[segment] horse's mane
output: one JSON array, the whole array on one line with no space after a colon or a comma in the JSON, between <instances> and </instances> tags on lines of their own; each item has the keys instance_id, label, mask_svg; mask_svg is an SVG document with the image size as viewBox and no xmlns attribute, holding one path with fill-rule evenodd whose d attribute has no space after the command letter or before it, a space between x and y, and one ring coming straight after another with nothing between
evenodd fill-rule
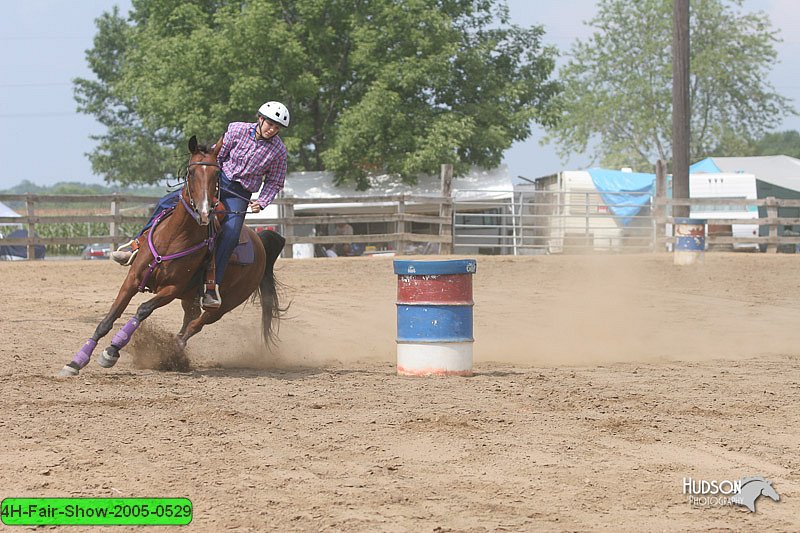
<instances>
[{"instance_id":1,"label":"horse's mane","mask_svg":"<svg viewBox=\"0 0 800 533\"><path fill-rule=\"evenodd\" d=\"M211 147L207 144L198 144L196 149L204 154L210 154L213 152Z\"/></svg>"}]
</instances>

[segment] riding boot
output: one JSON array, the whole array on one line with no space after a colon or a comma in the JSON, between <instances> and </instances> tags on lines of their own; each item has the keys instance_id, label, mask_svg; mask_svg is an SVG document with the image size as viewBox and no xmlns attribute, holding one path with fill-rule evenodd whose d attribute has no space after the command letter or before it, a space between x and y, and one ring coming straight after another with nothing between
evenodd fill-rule
<instances>
[{"instance_id":1,"label":"riding boot","mask_svg":"<svg viewBox=\"0 0 800 533\"><path fill-rule=\"evenodd\" d=\"M139 249L138 239L134 239L124 244L110 254L110 258L117 263L123 266L129 266L133 261ZM123 248L128 248L129 246L130 250L123 250Z\"/></svg>"},{"instance_id":2,"label":"riding boot","mask_svg":"<svg viewBox=\"0 0 800 533\"><path fill-rule=\"evenodd\" d=\"M117 250L110 253L110 257L113 261L123 266L128 266L132 259L134 255L132 251Z\"/></svg>"}]
</instances>

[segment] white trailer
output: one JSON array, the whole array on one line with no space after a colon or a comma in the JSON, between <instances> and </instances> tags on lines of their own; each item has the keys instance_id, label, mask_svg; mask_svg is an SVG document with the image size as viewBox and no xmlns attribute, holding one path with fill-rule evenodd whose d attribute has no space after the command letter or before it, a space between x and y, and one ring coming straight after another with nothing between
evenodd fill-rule
<instances>
[{"instance_id":1,"label":"white trailer","mask_svg":"<svg viewBox=\"0 0 800 533\"><path fill-rule=\"evenodd\" d=\"M556 174L539 178L534 191L527 194L535 196L534 204L552 203L552 207L546 210L550 214L548 226L547 253L559 253L575 245L598 251L616 250L621 244L623 231L610 209L604 202L588 171L562 171ZM529 186L518 186L518 191L524 193Z\"/></svg>"},{"instance_id":2,"label":"white trailer","mask_svg":"<svg viewBox=\"0 0 800 533\"><path fill-rule=\"evenodd\" d=\"M690 198L739 199L757 199L757 192L755 175L746 173L691 173L690 178ZM712 221L716 219L757 219L759 215L757 206L699 205L691 206L690 213L691 218L708 219L709 233L713 230L724 232L725 228L715 227ZM759 224L733 224L729 230L733 237L758 237ZM733 245L735 250L758 250L758 244L742 243Z\"/></svg>"}]
</instances>

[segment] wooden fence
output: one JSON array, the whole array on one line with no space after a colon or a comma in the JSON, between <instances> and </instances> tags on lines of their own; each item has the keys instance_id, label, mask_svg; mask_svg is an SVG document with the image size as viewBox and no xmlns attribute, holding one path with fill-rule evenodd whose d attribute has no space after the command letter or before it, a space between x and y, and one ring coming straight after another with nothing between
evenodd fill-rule
<instances>
[{"instance_id":1,"label":"wooden fence","mask_svg":"<svg viewBox=\"0 0 800 533\"><path fill-rule=\"evenodd\" d=\"M320 198L280 197L274 201L281 213L278 218L263 218L245 221L250 226L278 225L287 242L285 257L292 257L292 245L303 243L316 244L359 243L392 243L397 253L402 253L407 243L439 243L441 253L452 253L452 198L440 196L399 195ZM4 203L25 202L25 214L19 217L0 217L0 224L19 224L27 229L27 238L2 239L2 245L26 245L28 258L34 258L34 245L110 243L117 246L131 237L120 232L121 223L144 225L150 217L141 215L124 215L125 205L145 205L149 212L158 200L152 197L131 195L45 195L27 194L23 195L3 194L0 199ZM295 226L302 225L331 224L339 222L356 223L372 222L389 224L395 230L390 233L331 236L303 236L295 234ZM80 237L39 237L36 230L38 225L76 222L109 223L109 234ZM65 205L84 203L98 204L107 203L110 207L108 214L54 215L37 214L37 206L43 203ZM320 204L356 204L360 210L377 212L364 214L319 214L306 216L296 211L309 210ZM410 225L414 222L438 226L436 234L412 233ZM423 213L409 213L409 209Z\"/></svg>"},{"instance_id":2,"label":"wooden fence","mask_svg":"<svg viewBox=\"0 0 800 533\"><path fill-rule=\"evenodd\" d=\"M286 257L292 257L292 244L298 244L383 243L393 243L395 252L402 254L407 243L436 243L440 245L440 253L452 253L452 198L401 194L397 195L364 196L329 198L309 198L287 197L277 199L274 203L280 206L282 213L280 217L259 219L257 225L280 225L287 244L284 253ZM335 224L335 223L386 223L395 230L391 233L323 236L315 235L300 236L295 234L295 226L302 225ZM380 211L376 213L360 214L330 214L298 215L297 211L303 208L310 210L316 205L354 204L360 209ZM411 233L409 224L414 222L439 226L437 233ZM422 210L424 214L407 213L408 208ZM256 221L248 221L250 225L255 225Z\"/></svg>"},{"instance_id":3,"label":"wooden fence","mask_svg":"<svg viewBox=\"0 0 800 533\"><path fill-rule=\"evenodd\" d=\"M452 196L393 195L314 198L282 197L275 200L280 212L278 217L246 220L250 226L276 226L287 240L285 257L292 257L292 244L332 245L342 243L385 243L401 254L410 243L429 243L437 245L440 254L452 253L454 236ZM34 245L84 245L98 242L118 245L131 237L121 232L122 224L144 225L157 199L149 196L111 194L107 195L70 195L2 194L0 202L25 204L25 214L19 217L0 217L0 224L18 224L27 229L28 238L0 239L1 244L27 246L28 258L35 257ZM787 227L800 229L800 199L747 199L713 198L674 199L655 197L654 201L653 250L664 251L667 243L674 242L674 237L666 234L666 224L674 224L674 217L667 215L677 206L717 206L724 208L758 207L761 211L761 218L708 218L707 224L714 227L740 225L770 228L765 232L759 231L753 236L722 235L709 232L707 238L708 246L754 244L774 253L781 247L793 249L800 243L799 231L785 231ZM295 228L340 223L383 223L394 231L382 233L347 235L299 235ZM109 235L61 237L42 237L37 235L37 226L62 223L107 223ZM54 210L36 209L43 204L66 206L80 204L107 205L108 212L100 214L46 214ZM411 232L411 223L423 224L434 230L426 234ZM779 211L788 211L796 216L779 216ZM130 215L125 212L138 207L139 214Z\"/></svg>"},{"instance_id":4,"label":"wooden fence","mask_svg":"<svg viewBox=\"0 0 800 533\"><path fill-rule=\"evenodd\" d=\"M753 206L766 209L766 217L752 218L706 218L707 224L715 226L754 225L759 227L768 226L768 234L762 236L760 230L757 236L748 237L744 236L722 235L709 234L706 239L709 246L722 245L747 244L766 245L767 253L775 253L780 245L800 245L800 235L781 234L779 228L800 225L800 217L779 217L779 208L789 208L800 213L800 199L779 199L772 197L761 199L719 198L703 198L677 199L656 197L654 202L655 212L655 250L664 250L666 243L675 241L674 236L666 236L665 224L674 224L674 217L665 215L677 206L705 206L738 207Z\"/></svg>"},{"instance_id":5,"label":"wooden fence","mask_svg":"<svg viewBox=\"0 0 800 533\"><path fill-rule=\"evenodd\" d=\"M20 224L27 230L27 238L2 239L2 245L27 245L27 255L29 259L34 257L34 246L38 244L47 245L85 245L97 242L110 243L117 245L124 241L125 237L120 231L121 223L145 224L150 217L142 215L131 216L123 214L123 205L127 203L144 205L151 210L157 199L150 196L122 195L116 193L108 195L48 195L26 194L22 195L6 194L0 195L0 201L7 203L25 203L25 214L19 217L0 217L0 224ZM73 223L109 223L109 235L73 237L38 237L36 230L37 225L50 224L69 224ZM108 214L60 214L56 215L42 214L42 209L37 215L37 206L44 204L52 204L58 206L69 206L71 210L78 204L102 204L103 202L110 206Z\"/></svg>"}]
</instances>

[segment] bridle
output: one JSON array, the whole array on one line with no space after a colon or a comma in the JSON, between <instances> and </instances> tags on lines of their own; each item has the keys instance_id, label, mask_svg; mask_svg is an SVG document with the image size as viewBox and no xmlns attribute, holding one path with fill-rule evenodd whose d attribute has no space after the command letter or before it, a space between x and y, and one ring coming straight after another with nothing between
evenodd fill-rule
<instances>
[{"instance_id":1,"label":"bridle","mask_svg":"<svg viewBox=\"0 0 800 533\"><path fill-rule=\"evenodd\" d=\"M200 161L198 162L190 162L187 166L185 191L181 195L181 200L186 208L199 224L199 212L191 194L191 184L190 179L194 176L190 167L197 166L216 167L219 171L221 167L217 163ZM219 179L217 177L215 191L212 197L211 209L212 213L219 203L220 189ZM184 197L183 196L188 196L188 203Z\"/></svg>"},{"instance_id":2,"label":"bridle","mask_svg":"<svg viewBox=\"0 0 800 533\"><path fill-rule=\"evenodd\" d=\"M150 230L147 234L147 243L153 258L143 276L138 288L139 292L145 292L147 284L153 273L162 262L186 256L206 248L209 252L213 251L216 234L216 229L213 222L209 224L209 237L198 243L186 249L179 252L163 256L157 252L153 239L156 227L176 209L174 207L170 207L156 216ZM191 166L203 166L220 168L218 164L211 162L191 162L187 165L186 184L180 195L180 199L187 212L200 224L200 215L191 196L190 180L192 176ZM219 180L217 179L216 189L211 208L210 218L213 219L216 206L220 203L219 198ZM186 201L185 196L189 196L189 202Z\"/></svg>"}]
</instances>

